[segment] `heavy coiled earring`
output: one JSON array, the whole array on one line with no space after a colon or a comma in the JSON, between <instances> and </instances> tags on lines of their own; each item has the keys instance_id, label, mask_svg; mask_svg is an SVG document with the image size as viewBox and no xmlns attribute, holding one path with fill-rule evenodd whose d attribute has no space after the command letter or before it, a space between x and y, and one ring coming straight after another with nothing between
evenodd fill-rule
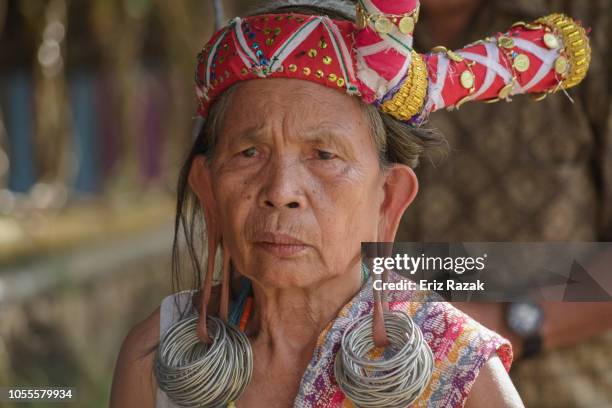
<instances>
[{"instance_id":1,"label":"heavy coiled earring","mask_svg":"<svg viewBox=\"0 0 612 408\"><path fill-rule=\"evenodd\" d=\"M194 316L180 321L165 333L161 341L159 357L156 361L155 372L159 386L176 404L182 407L223 407L240 396L250 381L253 368L253 359L251 347L248 338L237 328L211 316L208 317L208 329L213 342L209 345L201 342L195 333L198 317Z\"/></svg>"},{"instance_id":2,"label":"heavy coiled earring","mask_svg":"<svg viewBox=\"0 0 612 408\"><path fill-rule=\"evenodd\" d=\"M203 290L203 297L199 314L181 320L173 325L162 335L155 362L154 371L159 387L174 402L179 406L184 407L213 408L226 406L236 400L243 392L251 380L253 368L253 357L251 345L246 335L236 327L228 323L229 297L229 269L230 259L228 250L223 247L223 274L220 313L221 318L206 315L206 310L210 297L216 249L216 244L210 237L208 251L208 265Z\"/></svg>"},{"instance_id":3,"label":"heavy coiled earring","mask_svg":"<svg viewBox=\"0 0 612 408\"><path fill-rule=\"evenodd\" d=\"M336 356L334 374L341 389L354 404L361 408L389 408L406 407L413 403L422 393L427 385L433 371L433 355L420 330L408 315L398 310L384 314L390 345L385 349L382 359L368 358L368 354L375 346L371 337L372 315L367 315L351 323L342 336L341 348Z\"/></svg>"},{"instance_id":4,"label":"heavy coiled earring","mask_svg":"<svg viewBox=\"0 0 612 408\"><path fill-rule=\"evenodd\" d=\"M334 374L340 388L358 408L393 408L409 406L423 393L433 373L434 363L433 354L420 329L406 313L399 311L388 311L388 307L380 293L376 292L373 314L364 316L349 324L342 337L341 346L334 363ZM384 348L381 358L369 358L375 347Z\"/></svg>"}]
</instances>

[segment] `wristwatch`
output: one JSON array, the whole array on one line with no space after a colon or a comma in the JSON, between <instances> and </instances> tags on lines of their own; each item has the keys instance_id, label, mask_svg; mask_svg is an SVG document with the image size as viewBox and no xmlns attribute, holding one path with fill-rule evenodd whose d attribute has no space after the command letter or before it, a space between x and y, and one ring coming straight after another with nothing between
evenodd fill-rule
<instances>
[{"instance_id":1,"label":"wristwatch","mask_svg":"<svg viewBox=\"0 0 612 408\"><path fill-rule=\"evenodd\" d=\"M523 349L522 358L528 358L538 355L542 348L542 338L540 332L543 324L544 314L542 309L537 303L530 301L513 302L508 304L506 310L506 324L511 331L522 339L523 345Z\"/></svg>"}]
</instances>

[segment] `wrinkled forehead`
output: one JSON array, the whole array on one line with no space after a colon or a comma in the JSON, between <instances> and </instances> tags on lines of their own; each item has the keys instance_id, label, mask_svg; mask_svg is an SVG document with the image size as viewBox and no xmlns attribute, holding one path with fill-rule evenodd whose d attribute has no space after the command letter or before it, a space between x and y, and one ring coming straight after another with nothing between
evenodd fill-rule
<instances>
[{"instance_id":1,"label":"wrinkled forehead","mask_svg":"<svg viewBox=\"0 0 612 408\"><path fill-rule=\"evenodd\" d=\"M285 115L298 115L303 120L326 121L331 120L344 123L345 119L352 121L363 117L362 104L358 98L341 93L315 83L296 79L276 78L267 80L256 79L245 81L234 85L229 93L228 108L235 111L240 111L244 115L264 118L270 115L281 113Z\"/></svg>"},{"instance_id":2,"label":"wrinkled forehead","mask_svg":"<svg viewBox=\"0 0 612 408\"><path fill-rule=\"evenodd\" d=\"M232 139L246 135L255 136L273 133L282 133L287 137L299 138L311 140L332 135L340 142L349 145L358 145L371 144L364 136L370 137L370 125L361 102L358 98L341 93L315 83L295 79L277 78L273 79L244 81L235 85L227 91L222 123L219 130L223 139L223 134Z\"/></svg>"}]
</instances>

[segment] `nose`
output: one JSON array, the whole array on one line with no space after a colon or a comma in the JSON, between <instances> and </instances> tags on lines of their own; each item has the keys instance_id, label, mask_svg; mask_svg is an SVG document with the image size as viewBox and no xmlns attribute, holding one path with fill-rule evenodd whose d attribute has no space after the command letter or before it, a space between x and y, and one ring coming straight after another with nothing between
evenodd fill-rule
<instances>
[{"instance_id":1,"label":"nose","mask_svg":"<svg viewBox=\"0 0 612 408\"><path fill-rule=\"evenodd\" d=\"M301 185L304 178L300 170L300 165L295 161L288 158L274 160L268 164L268 170L264 176L265 180L262 188L260 192L259 202L260 206L264 207L280 209L284 208L297 209L304 208L306 202Z\"/></svg>"}]
</instances>

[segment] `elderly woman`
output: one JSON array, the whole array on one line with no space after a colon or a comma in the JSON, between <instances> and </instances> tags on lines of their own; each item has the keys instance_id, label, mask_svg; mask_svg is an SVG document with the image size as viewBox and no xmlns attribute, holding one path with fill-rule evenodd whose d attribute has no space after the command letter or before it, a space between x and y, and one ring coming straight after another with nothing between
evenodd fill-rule
<instances>
[{"instance_id":1,"label":"elderly woman","mask_svg":"<svg viewBox=\"0 0 612 408\"><path fill-rule=\"evenodd\" d=\"M111 407L237 406L242 407L518 407L523 405L507 374L512 358L508 342L433 295L405 293L385 299L372 289L372 279L360 263L361 242L393 242L401 215L417 194L418 182L413 169L426 149L443 144L439 137L418 127L430 112L445 107L457 107L466 101L503 99L520 92L550 92L575 85L584 76L567 36L574 30L585 40L584 31L566 16L552 15L531 24L519 23L508 32L453 52L440 47L425 56L412 51L412 31L418 18L418 1L358 1L356 25L354 8L340 1L307 1L286 3L277 1L246 19L237 18L212 37L199 56L195 80L204 124L184 166L179 185L179 201L175 237L175 273L179 267L178 236L183 230L195 275L195 289L170 295L152 315L132 329L123 344L116 367L111 400ZM221 288L212 289L216 247L222 247L223 268ZM201 285L198 241L208 248L205 277ZM197 229L193 223L204 214L207 229ZM369 359L360 370L351 370L360 358ZM392 281L399 277L391 270L384 277ZM386 366L374 376L378 362Z\"/></svg>"}]
</instances>

